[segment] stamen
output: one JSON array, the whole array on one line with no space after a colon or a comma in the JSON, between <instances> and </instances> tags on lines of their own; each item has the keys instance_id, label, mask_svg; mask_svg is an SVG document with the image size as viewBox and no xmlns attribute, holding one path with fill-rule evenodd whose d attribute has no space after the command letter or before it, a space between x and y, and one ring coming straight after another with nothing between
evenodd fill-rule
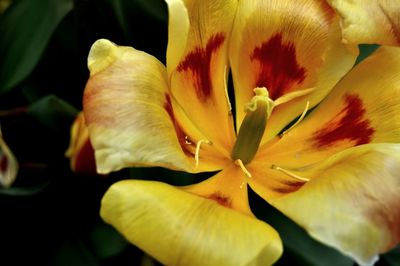
<instances>
[{"instance_id":1,"label":"stamen","mask_svg":"<svg viewBox=\"0 0 400 266\"><path fill-rule=\"evenodd\" d=\"M187 136L183 137L185 138L185 144L191 145L192 143L189 139L189 137Z\"/></svg>"},{"instance_id":2,"label":"stamen","mask_svg":"<svg viewBox=\"0 0 400 266\"><path fill-rule=\"evenodd\" d=\"M305 89L288 93L280 97L274 101L274 107L288 102L296 98L309 94L315 90L315 88L307 88L309 89Z\"/></svg>"},{"instance_id":3,"label":"stamen","mask_svg":"<svg viewBox=\"0 0 400 266\"><path fill-rule=\"evenodd\" d=\"M302 181L303 182L307 182L311 180L308 178L302 177L291 172L278 166L274 165L272 165L271 168L272 169L280 171L289 176L298 180Z\"/></svg>"},{"instance_id":4,"label":"stamen","mask_svg":"<svg viewBox=\"0 0 400 266\"><path fill-rule=\"evenodd\" d=\"M289 128L282 133L281 136L283 136L293 129L296 126L303 120L309 108L309 101L307 101L305 108L302 114L296 122Z\"/></svg>"},{"instance_id":5,"label":"stamen","mask_svg":"<svg viewBox=\"0 0 400 266\"><path fill-rule=\"evenodd\" d=\"M228 72L227 71L227 66L225 66L224 73L225 73L224 76L224 84L225 88L224 89L226 100L227 102L229 115L232 115L232 106L229 99L228 88L227 77L226 77Z\"/></svg>"},{"instance_id":6,"label":"stamen","mask_svg":"<svg viewBox=\"0 0 400 266\"><path fill-rule=\"evenodd\" d=\"M199 162L199 157L200 147L202 143L205 143L211 145L212 143L211 141L204 139L202 139L198 141L196 146L195 155L196 168L198 168Z\"/></svg>"},{"instance_id":7,"label":"stamen","mask_svg":"<svg viewBox=\"0 0 400 266\"><path fill-rule=\"evenodd\" d=\"M236 161L235 159L235 164L238 165L245 174L247 177L251 178L252 176L250 172L246 169L241 159L237 159Z\"/></svg>"}]
</instances>

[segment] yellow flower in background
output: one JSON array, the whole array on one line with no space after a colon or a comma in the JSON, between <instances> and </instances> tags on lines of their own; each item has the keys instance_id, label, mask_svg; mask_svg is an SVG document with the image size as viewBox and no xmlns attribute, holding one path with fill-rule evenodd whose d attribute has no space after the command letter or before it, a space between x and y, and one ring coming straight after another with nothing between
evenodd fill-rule
<instances>
[{"instance_id":1,"label":"yellow flower in background","mask_svg":"<svg viewBox=\"0 0 400 266\"><path fill-rule=\"evenodd\" d=\"M94 151L89 138L89 133L85 123L83 112L80 112L76 117L71 127L70 142L69 146L65 154L70 160L71 170L76 173L92 175L96 174L96 165L94 155Z\"/></svg>"},{"instance_id":2,"label":"yellow flower in background","mask_svg":"<svg viewBox=\"0 0 400 266\"><path fill-rule=\"evenodd\" d=\"M352 40L342 34L341 25L352 29L350 14L343 13L339 1L302 0L298 1L193 1L169 0L169 38L166 67L151 55L128 47L118 46L107 40L98 40L91 49L88 60L90 75L84 94L84 112L95 154L98 173L107 173L131 166L158 166L189 172L220 171L216 175L201 183L185 187L174 187L160 182L133 180L119 181L109 189L102 200L101 215L105 221L117 228L128 240L166 265L266 265L274 263L282 253L282 244L277 232L264 222L257 220L250 210L247 192L248 186L268 202L303 227L310 235L350 256L361 265L373 263L379 254L388 250L400 241L400 48L382 47L366 60L353 68L358 52L357 45L363 38L351 32ZM376 20L370 34L382 27L391 27L395 37L398 24L398 12L384 20ZM231 109L227 81L230 72L234 85L235 115ZM362 1L353 1L354 8L355 16L363 14ZM373 42L388 43L377 35ZM385 7L385 0L376 2Z\"/></svg>"},{"instance_id":3,"label":"yellow flower in background","mask_svg":"<svg viewBox=\"0 0 400 266\"><path fill-rule=\"evenodd\" d=\"M14 182L17 176L18 172L18 163L14 155L4 140L0 129L0 186L7 187L11 186L13 182Z\"/></svg>"}]
</instances>

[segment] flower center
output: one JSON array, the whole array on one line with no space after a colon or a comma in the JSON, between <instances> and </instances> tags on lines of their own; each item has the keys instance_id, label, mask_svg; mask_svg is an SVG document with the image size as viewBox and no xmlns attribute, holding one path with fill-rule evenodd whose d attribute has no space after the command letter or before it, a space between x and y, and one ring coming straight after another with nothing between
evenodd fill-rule
<instances>
[{"instance_id":1,"label":"flower center","mask_svg":"<svg viewBox=\"0 0 400 266\"><path fill-rule=\"evenodd\" d=\"M258 87L254 89L255 95L245 107L246 115L240 127L236 142L233 148L231 155L233 161L240 160L244 164L248 164L254 157L257 151L264 133L267 121L272 112L274 105L274 101L269 98L268 90L264 87Z\"/></svg>"},{"instance_id":2,"label":"flower center","mask_svg":"<svg viewBox=\"0 0 400 266\"><path fill-rule=\"evenodd\" d=\"M231 158L243 169L245 165L251 162L257 152L265 130L267 121L269 118L274 108L279 105L286 103L294 99L311 93L315 89L312 88L295 91L284 95L275 100L270 99L268 89L264 87L258 87L254 89L255 95L245 107L246 115L240 127L236 142L231 153ZM307 101L305 108L299 119L287 130L282 134L284 135L299 123L305 116L309 107L309 102Z\"/></svg>"}]
</instances>

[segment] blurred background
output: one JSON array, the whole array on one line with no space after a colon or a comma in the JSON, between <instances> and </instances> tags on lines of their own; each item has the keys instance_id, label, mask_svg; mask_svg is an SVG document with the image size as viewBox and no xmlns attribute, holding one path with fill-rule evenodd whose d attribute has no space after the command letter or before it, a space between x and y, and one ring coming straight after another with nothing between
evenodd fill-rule
<instances>
[{"instance_id":1,"label":"blurred background","mask_svg":"<svg viewBox=\"0 0 400 266\"><path fill-rule=\"evenodd\" d=\"M0 123L3 138L14 154L19 164L19 171L15 181L10 187L0 187L0 265L54 265L71 266L117 265L161 265L153 259L125 241L113 228L103 223L99 215L101 197L110 185L119 180L129 178L160 180L175 185L187 185L204 179L211 174L192 175L158 168L145 169L139 168L126 169L107 176L92 174L78 174L71 171L69 159L65 155L70 139L70 128L77 114L82 108L82 95L88 76L86 58L91 45L99 38L107 38L117 44L131 46L152 54L164 63L167 43L167 10L164 0L0 0ZM252 192L250 198L254 213L261 219L269 223L279 231L284 242L284 254L276 265L308 265L347 266L356 265L350 259L308 237L304 231L267 204ZM381 257L377 265L400 265L400 246ZM362 52L361 60L377 47L376 46L361 46Z\"/></svg>"}]
</instances>

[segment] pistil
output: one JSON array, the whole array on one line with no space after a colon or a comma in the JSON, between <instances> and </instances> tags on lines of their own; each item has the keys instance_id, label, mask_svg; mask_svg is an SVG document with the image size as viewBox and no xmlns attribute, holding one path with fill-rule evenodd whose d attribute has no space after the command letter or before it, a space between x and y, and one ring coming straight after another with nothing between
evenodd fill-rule
<instances>
[{"instance_id":1,"label":"pistil","mask_svg":"<svg viewBox=\"0 0 400 266\"><path fill-rule=\"evenodd\" d=\"M267 120L271 114L275 103L269 97L268 90L264 87L258 87L254 89L255 95L250 102L250 103L245 106L246 115L240 127L236 142L232 151L231 157L234 161L239 160L241 161L243 165L248 164L254 157L258 149L265 130Z\"/></svg>"}]
</instances>

